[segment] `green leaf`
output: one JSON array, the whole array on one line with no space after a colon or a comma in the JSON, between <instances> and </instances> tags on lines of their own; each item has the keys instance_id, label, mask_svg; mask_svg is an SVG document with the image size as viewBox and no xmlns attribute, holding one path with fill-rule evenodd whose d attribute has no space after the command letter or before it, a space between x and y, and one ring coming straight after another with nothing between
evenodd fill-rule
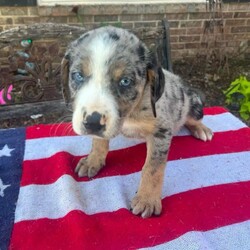
<instances>
[{"instance_id":1,"label":"green leaf","mask_svg":"<svg viewBox=\"0 0 250 250\"><path fill-rule=\"evenodd\" d=\"M249 119L250 115L250 83L245 76L239 76L239 78L235 79L230 85L228 89L224 91L223 92L226 98L226 104L231 106L232 107L240 106L239 107L241 108L238 109L242 118L245 120Z\"/></svg>"},{"instance_id":2,"label":"green leaf","mask_svg":"<svg viewBox=\"0 0 250 250\"><path fill-rule=\"evenodd\" d=\"M242 112L240 112L240 115L243 119L247 121L249 119L250 115L246 113Z\"/></svg>"},{"instance_id":3,"label":"green leaf","mask_svg":"<svg viewBox=\"0 0 250 250\"><path fill-rule=\"evenodd\" d=\"M250 102L246 102L242 104L240 110L240 112L250 112Z\"/></svg>"}]
</instances>

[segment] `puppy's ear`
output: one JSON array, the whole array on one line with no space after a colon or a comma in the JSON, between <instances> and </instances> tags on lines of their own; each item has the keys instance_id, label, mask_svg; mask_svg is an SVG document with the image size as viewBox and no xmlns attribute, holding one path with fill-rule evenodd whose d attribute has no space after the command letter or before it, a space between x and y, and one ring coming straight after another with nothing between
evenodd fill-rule
<instances>
[{"instance_id":1,"label":"puppy's ear","mask_svg":"<svg viewBox=\"0 0 250 250\"><path fill-rule=\"evenodd\" d=\"M162 95L164 91L165 83L165 79L164 74L161 67L158 63L155 56L153 55L151 55L150 61L147 66L147 80L151 87L151 103L154 116L156 117L156 112L155 105L156 103Z\"/></svg>"},{"instance_id":2,"label":"puppy's ear","mask_svg":"<svg viewBox=\"0 0 250 250\"><path fill-rule=\"evenodd\" d=\"M62 92L64 99L65 103L68 108L71 100L71 98L69 86L69 54L66 53L63 59L62 58L61 67L61 76Z\"/></svg>"}]
</instances>

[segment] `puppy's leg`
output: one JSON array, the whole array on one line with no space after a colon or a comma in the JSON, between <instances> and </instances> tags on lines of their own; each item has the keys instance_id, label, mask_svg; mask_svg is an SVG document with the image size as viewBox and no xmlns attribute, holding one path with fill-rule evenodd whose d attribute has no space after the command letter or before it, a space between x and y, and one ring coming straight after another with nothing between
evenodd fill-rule
<instances>
[{"instance_id":1,"label":"puppy's leg","mask_svg":"<svg viewBox=\"0 0 250 250\"><path fill-rule=\"evenodd\" d=\"M166 131L162 129L161 132L158 132L148 138L147 139L147 158L142 170L142 174L140 183L137 194L132 201L131 206L133 214L137 215L140 214L144 218L149 217L154 214L159 215L162 209L161 198L163 181L164 177L164 172L166 164L166 158L172 135Z\"/></svg>"},{"instance_id":2,"label":"puppy's leg","mask_svg":"<svg viewBox=\"0 0 250 250\"><path fill-rule=\"evenodd\" d=\"M213 134L213 132L207 127L203 124L201 120L195 120L194 118L190 117L188 117L186 122L185 125L190 131L193 136L199 139L204 141L208 141L212 140Z\"/></svg>"},{"instance_id":3,"label":"puppy's leg","mask_svg":"<svg viewBox=\"0 0 250 250\"><path fill-rule=\"evenodd\" d=\"M92 149L89 155L85 158L80 159L80 160L76 167L75 172L79 174L77 175L80 177L87 176L90 178L96 175L99 171L105 164L105 160L109 149L109 140L93 138L92 147Z\"/></svg>"},{"instance_id":4,"label":"puppy's leg","mask_svg":"<svg viewBox=\"0 0 250 250\"><path fill-rule=\"evenodd\" d=\"M213 136L213 132L207 127L202 123L203 114L203 110L204 96L202 99L202 94L199 93L191 88L188 93L190 102L190 108L189 112L185 125L190 131L193 136L201 140L205 141L209 141L211 140Z\"/></svg>"}]
</instances>

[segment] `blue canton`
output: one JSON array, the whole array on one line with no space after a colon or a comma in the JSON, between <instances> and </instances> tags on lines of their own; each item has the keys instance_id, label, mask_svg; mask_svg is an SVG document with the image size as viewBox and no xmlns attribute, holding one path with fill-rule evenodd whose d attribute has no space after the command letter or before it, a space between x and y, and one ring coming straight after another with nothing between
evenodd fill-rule
<instances>
[{"instance_id":1,"label":"blue canton","mask_svg":"<svg viewBox=\"0 0 250 250\"><path fill-rule=\"evenodd\" d=\"M20 128L17 129L0 130L0 250L7 250L8 248L14 221L16 205L17 200L20 186L20 182L22 170L22 165L24 153L25 141L25 128Z\"/></svg>"}]
</instances>

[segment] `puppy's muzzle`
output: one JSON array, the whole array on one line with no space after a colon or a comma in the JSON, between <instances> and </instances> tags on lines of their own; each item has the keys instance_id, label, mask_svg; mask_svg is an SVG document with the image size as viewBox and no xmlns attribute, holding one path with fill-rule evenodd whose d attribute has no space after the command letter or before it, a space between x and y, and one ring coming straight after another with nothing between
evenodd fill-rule
<instances>
[{"instance_id":1,"label":"puppy's muzzle","mask_svg":"<svg viewBox=\"0 0 250 250\"><path fill-rule=\"evenodd\" d=\"M95 111L91 115L87 115L83 123L84 126L87 132L87 133L92 134L99 134L104 131L106 126L105 123L105 115L101 115L101 114Z\"/></svg>"}]
</instances>

